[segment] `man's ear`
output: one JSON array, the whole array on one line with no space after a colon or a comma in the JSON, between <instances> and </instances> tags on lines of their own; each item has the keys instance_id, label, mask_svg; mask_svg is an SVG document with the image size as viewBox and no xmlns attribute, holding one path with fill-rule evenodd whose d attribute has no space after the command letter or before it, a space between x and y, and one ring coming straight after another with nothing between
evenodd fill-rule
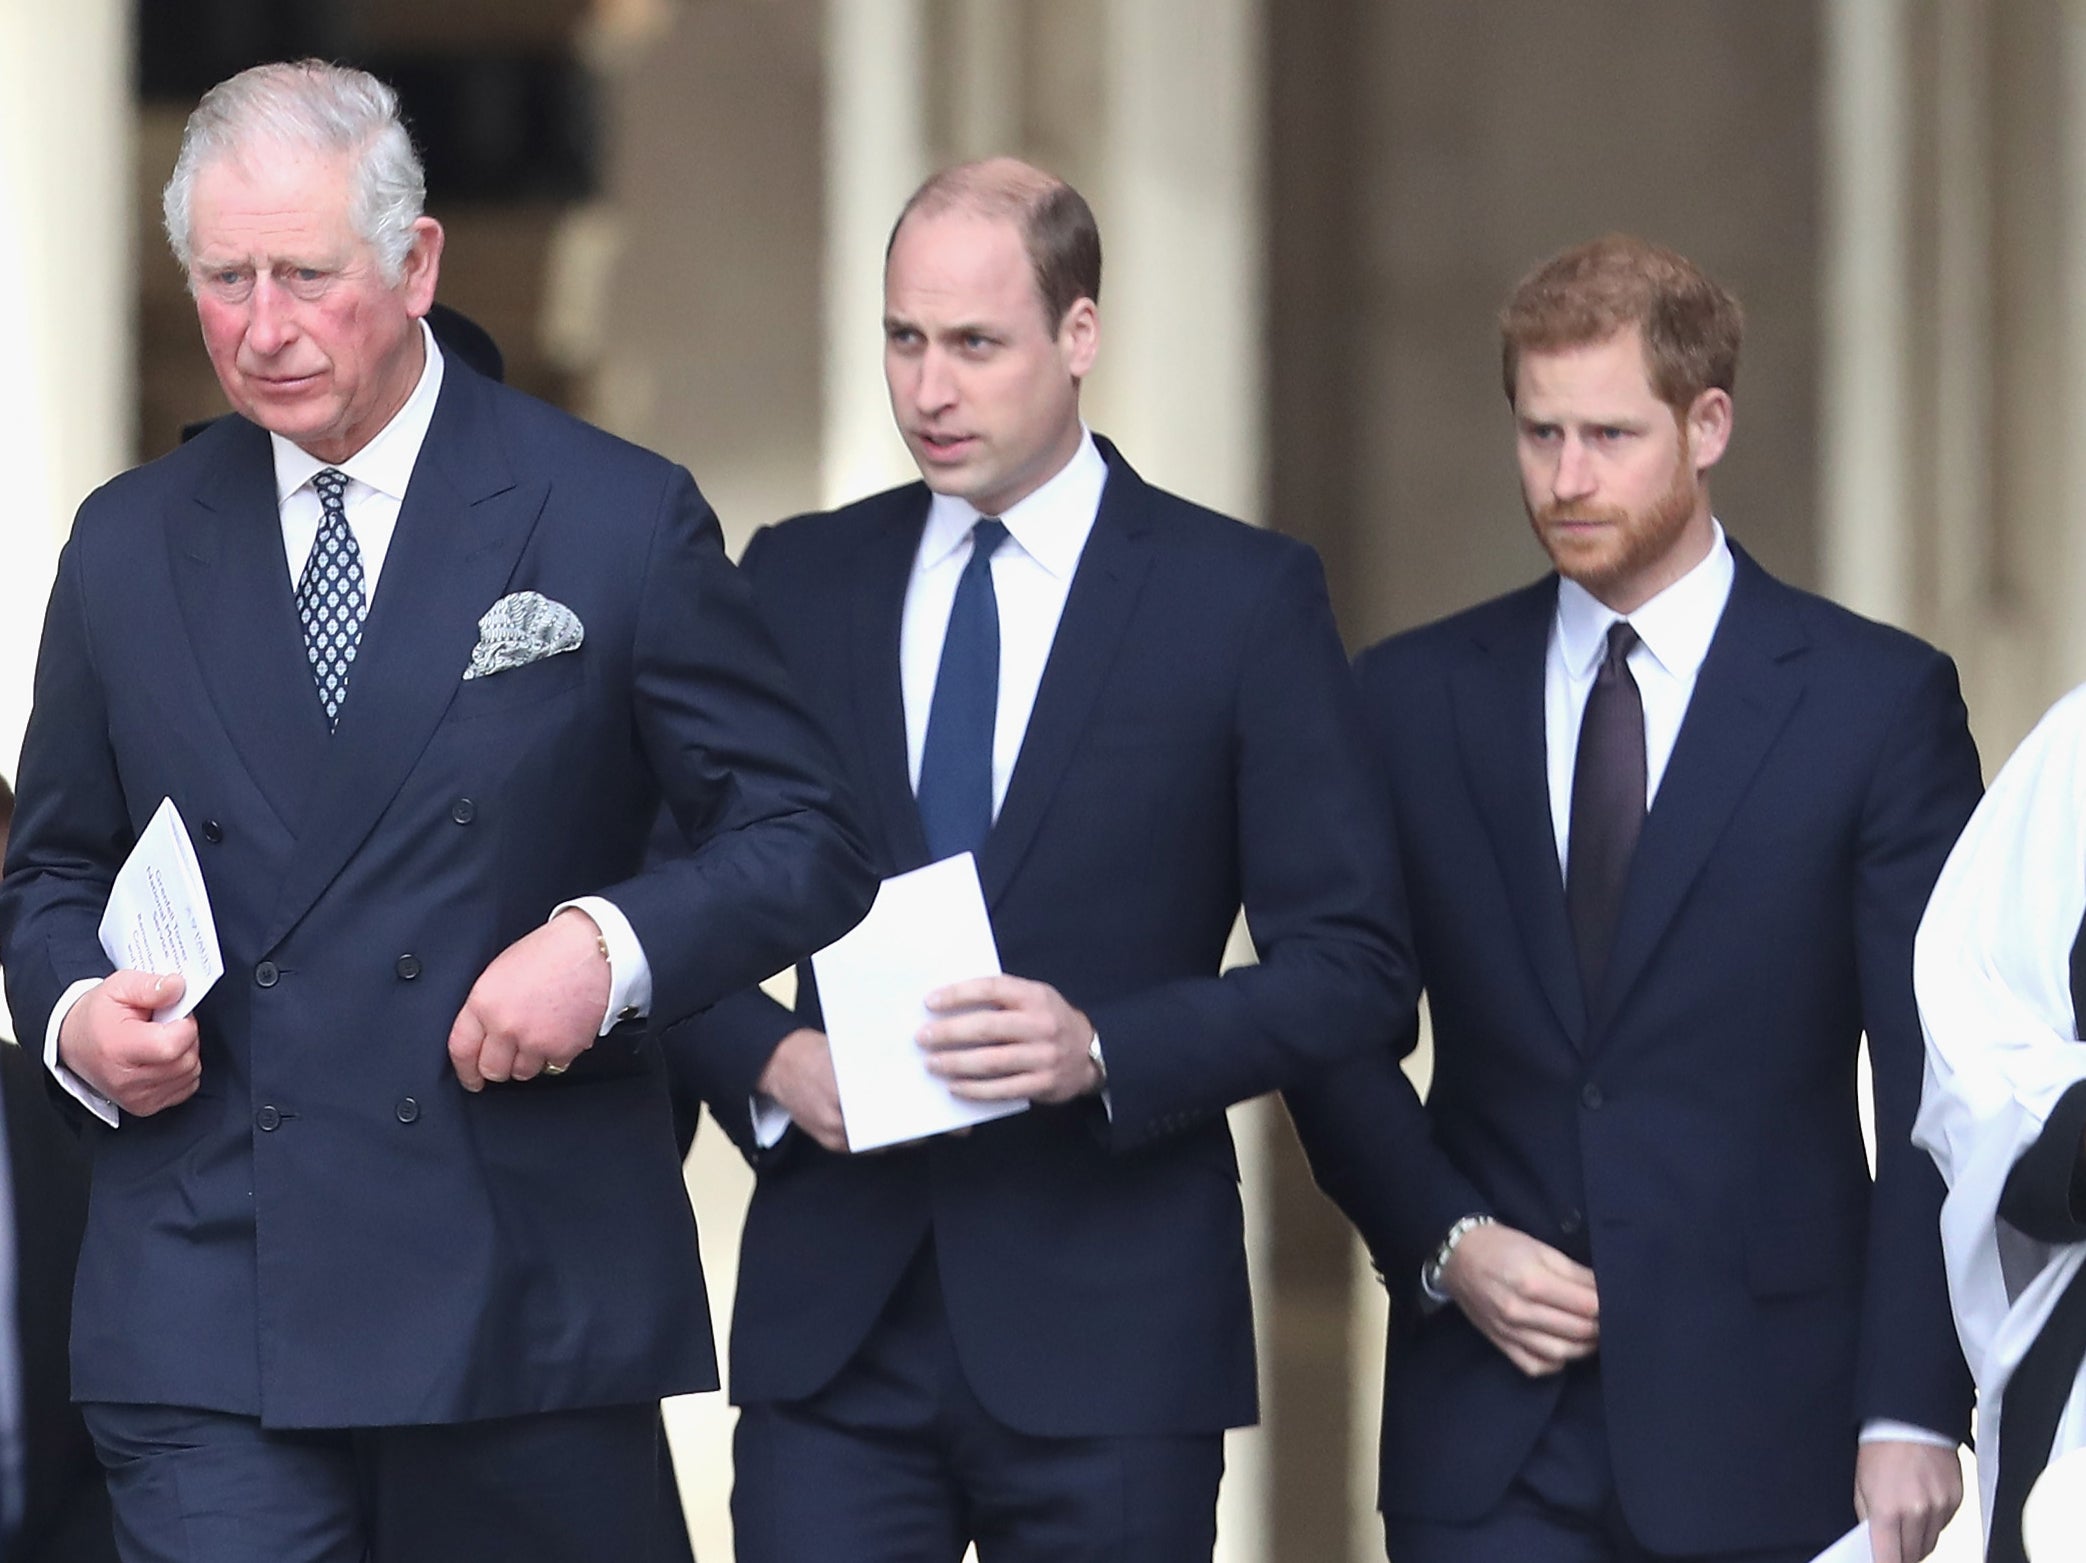
<instances>
[{"instance_id":1,"label":"man's ear","mask_svg":"<svg viewBox=\"0 0 2086 1563\"><path fill-rule=\"evenodd\" d=\"M435 219L423 215L412 224L413 239L404 261L401 283L409 313L415 318L424 317L434 300L445 236L440 225Z\"/></svg>"},{"instance_id":2,"label":"man's ear","mask_svg":"<svg viewBox=\"0 0 2086 1563\"><path fill-rule=\"evenodd\" d=\"M1097 304L1091 298L1081 297L1069 306L1058 328L1057 338L1060 351L1074 380L1083 380L1092 368L1097 356L1100 330Z\"/></svg>"},{"instance_id":3,"label":"man's ear","mask_svg":"<svg viewBox=\"0 0 2086 1563\"><path fill-rule=\"evenodd\" d=\"M1705 472L1719 461L1727 448L1732 433L1734 408L1731 396L1725 390L1710 388L1700 393L1689 408L1685 419L1694 469L1698 472Z\"/></svg>"}]
</instances>

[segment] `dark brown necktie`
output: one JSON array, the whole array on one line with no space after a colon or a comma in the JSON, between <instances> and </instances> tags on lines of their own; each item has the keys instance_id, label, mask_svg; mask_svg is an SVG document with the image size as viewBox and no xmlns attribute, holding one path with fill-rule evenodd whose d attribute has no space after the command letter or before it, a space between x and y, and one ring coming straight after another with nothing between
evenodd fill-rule
<instances>
[{"instance_id":1,"label":"dark brown necktie","mask_svg":"<svg viewBox=\"0 0 2086 1563\"><path fill-rule=\"evenodd\" d=\"M1589 1007L1595 1001L1605 972L1631 860L1646 812L1647 774L1642 698L1626 660L1640 638L1627 621L1617 620L1608 631L1606 655L1598 671L1583 714L1573 778L1566 878L1567 905Z\"/></svg>"}]
</instances>

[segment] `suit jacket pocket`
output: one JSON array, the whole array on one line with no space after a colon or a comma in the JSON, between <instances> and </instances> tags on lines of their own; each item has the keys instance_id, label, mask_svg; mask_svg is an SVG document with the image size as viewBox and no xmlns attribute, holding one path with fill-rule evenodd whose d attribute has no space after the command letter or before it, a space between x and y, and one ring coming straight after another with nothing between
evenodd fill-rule
<instances>
[{"instance_id":1,"label":"suit jacket pocket","mask_svg":"<svg viewBox=\"0 0 2086 1563\"><path fill-rule=\"evenodd\" d=\"M1750 1291L1759 1298L1790 1297L1838 1286L1854 1285L1862 1264L1862 1241L1858 1224L1838 1222L1821 1215L1803 1219L1759 1220L1747 1227L1744 1258Z\"/></svg>"},{"instance_id":2,"label":"suit jacket pocket","mask_svg":"<svg viewBox=\"0 0 2086 1563\"><path fill-rule=\"evenodd\" d=\"M556 700L582 687L585 677L584 650L554 654L530 663L474 679L460 679L448 713L450 720L466 720L490 713Z\"/></svg>"}]
</instances>

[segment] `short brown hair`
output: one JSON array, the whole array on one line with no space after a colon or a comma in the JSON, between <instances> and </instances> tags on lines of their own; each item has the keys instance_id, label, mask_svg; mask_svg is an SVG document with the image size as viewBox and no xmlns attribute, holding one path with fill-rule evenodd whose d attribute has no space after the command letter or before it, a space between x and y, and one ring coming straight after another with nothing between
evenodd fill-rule
<instances>
[{"instance_id":1,"label":"short brown hair","mask_svg":"<svg viewBox=\"0 0 2086 1563\"><path fill-rule=\"evenodd\" d=\"M886 265L899 232L910 217L959 210L1016 223L1022 235L1048 328L1054 333L1073 304L1083 297L1098 303L1101 284L1101 247L1096 220L1085 198L1064 180L1017 159L1002 157L955 165L930 176L906 202L887 240Z\"/></svg>"},{"instance_id":2,"label":"short brown hair","mask_svg":"<svg viewBox=\"0 0 2086 1563\"><path fill-rule=\"evenodd\" d=\"M1703 391L1714 388L1730 393L1735 383L1743 330L1742 310L1735 298L1679 253L1630 234L1612 233L1563 252L1543 262L1517 285L1500 313L1503 385L1510 404L1515 400L1519 362L1526 352L1552 352L1600 343L1633 326L1640 331L1653 391L1678 414L1686 411Z\"/></svg>"}]
</instances>

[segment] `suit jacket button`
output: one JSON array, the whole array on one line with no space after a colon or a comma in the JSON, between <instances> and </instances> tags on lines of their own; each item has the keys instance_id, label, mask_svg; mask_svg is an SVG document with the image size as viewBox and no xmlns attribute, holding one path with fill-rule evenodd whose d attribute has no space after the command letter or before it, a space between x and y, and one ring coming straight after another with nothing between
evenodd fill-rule
<instances>
[{"instance_id":1,"label":"suit jacket button","mask_svg":"<svg viewBox=\"0 0 2086 1563\"><path fill-rule=\"evenodd\" d=\"M265 989L274 987L279 979L279 970L276 964L271 961L263 960L254 969L254 980L257 986Z\"/></svg>"},{"instance_id":2,"label":"suit jacket button","mask_svg":"<svg viewBox=\"0 0 2086 1563\"><path fill-rule=\"evenodd\" d=\"M402 1124L410 1124L416 1121L420 1114L420 1107L416 1100L409 1096L399 1100L395 1108L396 1119Z\"/></svg>"},{"instance_id":3,"label":"suit jacket button","mask_svg":"<svg viewBox=\"0 0 2086 1563\"><path fill-rule=\"evenodd\" d=\"M395 963L395 970L398 977L406 981L414 980L421 974L422 966L418 957L410 952L398 957Z\"/></svg>"},{"instance_id":4,"label":"suit jacket button","mask_svg":"<svg viewBox=\"0 0 2086 1563\"><path fill-rule=\"evenodd\" d=\"M1560 1232L1567 1237L1577 1236L1583 1225L1583 1215L1578 1209L1572 1209L1565 1213L1560 1222Z\"/></svg>"},{"instance_id":5,"label":"suit jacket button","mask_svg":"<svg viewBox=\"0 0 2086 1563\"><path fill-rule=\"evenodd\" d=\"M278 1109L271 1105L265 1105L258 1109L255 1115L256 1127L265 1132L271 1132L278 1128L281 1121L281 1115Z\"/></svg>"},{"instance_id":6,"label":"suit jacket button","mask_svg":"<svg viewBox=\"0 0 2086 1563\"><path fill-rule=\"evenodd\" d=\"M1590 1110L1597 1110L1604 1105L1604 1095L1596 1084L1589 1082L1583 1086L1580 1095L1582 1104Z\"/></svg>"},{"instance_id":7,"label":"suit jacket button","mask_svg":"<svg viewBox=\"0 0 2086 1563\"><path fill-rule=\"evenodd\" d=\"M212 844L219 844L223 838L223 831L220 823L214 819L205 819L202 825L201 832L206 842Z\"/></svg>"},{"instance_id":8,"label":"suit jacket button","mask_svg":"<svg viewBox=\"0 0 2086 1563\"><path fill-rule=\"evenodd\" d=\"M460 825L467 825L475 819L476 807L474 800L468 797L459 797L452 805L450 816L454 822Z\"/></svg>"}]
</instances>

